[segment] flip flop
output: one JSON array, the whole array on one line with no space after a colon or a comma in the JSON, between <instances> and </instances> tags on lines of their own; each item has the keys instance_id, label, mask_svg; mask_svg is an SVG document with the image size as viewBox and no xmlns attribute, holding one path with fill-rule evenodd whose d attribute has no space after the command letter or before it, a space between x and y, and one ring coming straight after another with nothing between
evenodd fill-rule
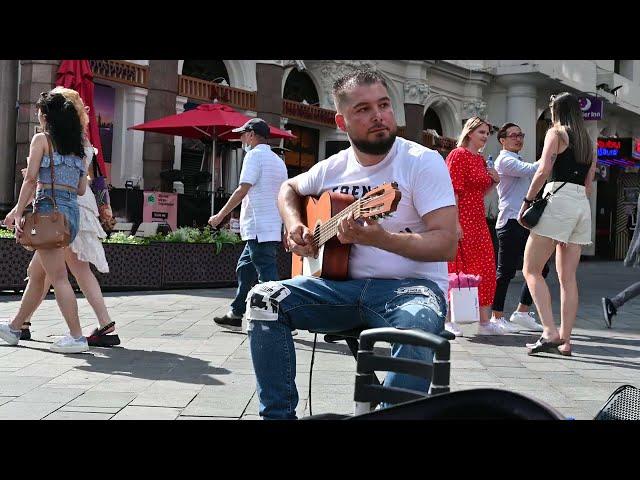
<instances>
[{"instance_id":1,"label":"flip flop","mask_svg":"<svg viewBox=\"0 0 640 480\"><path fill-rule=\"evenodd\" d=\"M119 336L116 334L106 334L105 332L115 326L115 322L113 321L103 327L94 329L91 335L87 337L88 345L91 346L106 347L110 347L118 345L121 343Z\"/></svg>"},{"instance_id":2,"label":"flip flop","mask_svg":"<svg viewBox=\"0 0 640 480\"><path fill-rule=\"evenodd\" d=\"M527 344L528 354L530 355L543 352L553 352L554 350L560 352L557 348L565 342L559 341L554 342L548 340L541 336L534 344Z\"/></svg>"}]
</instances>

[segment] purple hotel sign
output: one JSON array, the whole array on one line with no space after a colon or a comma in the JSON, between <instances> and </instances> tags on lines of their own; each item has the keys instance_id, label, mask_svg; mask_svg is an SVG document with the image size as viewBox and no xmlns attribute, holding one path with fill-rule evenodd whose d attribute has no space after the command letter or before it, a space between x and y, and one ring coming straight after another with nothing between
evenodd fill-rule
<instances>
[{"instance_id":1,"label":"purple hotel sign","mask_svg":"<svg viewBox=\"0 0 640 480\"><path fill-rule=\"evenodd\" d=\"M592 97L580 97L579 100L580 107L583 113L584 120L603 120L603 104L602 100Z\"/></svg>"}]
</instances>

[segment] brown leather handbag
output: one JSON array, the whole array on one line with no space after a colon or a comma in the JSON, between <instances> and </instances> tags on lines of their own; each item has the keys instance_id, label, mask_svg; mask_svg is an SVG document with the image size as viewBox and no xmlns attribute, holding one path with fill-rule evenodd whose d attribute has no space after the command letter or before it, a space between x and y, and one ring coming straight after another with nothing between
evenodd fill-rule
<instances>
[{"instance_id":1,"label":"brown leather handbag","mask_svg":"<svg viewBox=\"0 0 640 480\"><path fill-rule=\"evenodd\" d=\"M45 133L48 143L50 160L52 188L53 196L44 196L38 199L33 202L33 211L24 215L21 224L23 233L16 236L16 241L28 250L49 249L64 247L70 244L71 236L68 221L65 215L58 211L55 195L55 171L53 157L53 148L49 135ZM38 212L38 202L44 198L48 198L52 201L53 207L53 212L43 213Z\"/></svg>"}]
</instances>

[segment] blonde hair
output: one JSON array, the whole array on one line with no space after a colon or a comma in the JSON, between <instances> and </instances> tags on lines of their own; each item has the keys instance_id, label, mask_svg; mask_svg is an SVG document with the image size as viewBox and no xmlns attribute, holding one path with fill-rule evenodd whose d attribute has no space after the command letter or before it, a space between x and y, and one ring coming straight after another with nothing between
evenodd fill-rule
<instances>
[{"instance_id":1,"label":"blonde hair","mask_svg":"<svg viewBox=\"0 0 640 480\"><path fill-rule=\"evenodd\" d=\"M63 87L59 86L50 91L51 94L60 94L67 100L71 102L74 106L76 110L79 117L83 132L84 133L88 131L89 117L85 109L84 103L77 91Z\"/></svg>"},{"instance_id":2,"label":"blonde hair","mask_svg":"<svg viewBox=\"0 0 640 480\"><path fill-rule=\"evenodd\" d=\"M491 125L485 120L477 116L473 116L467 120L457 141L456 147L466 147L468 143L469 139L469 134L478 128L483 124L487 125L491 132Z\"/></svg>"}]
</instances>

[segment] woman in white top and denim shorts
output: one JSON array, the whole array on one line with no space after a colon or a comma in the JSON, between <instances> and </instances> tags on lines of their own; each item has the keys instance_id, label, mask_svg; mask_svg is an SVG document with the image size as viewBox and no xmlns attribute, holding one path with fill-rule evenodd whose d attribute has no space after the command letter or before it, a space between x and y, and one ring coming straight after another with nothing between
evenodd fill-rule
<instances>
[{"instance_id":1,"label":"woman in white top and denim shorts","mask_svg":"<svg viewBox=\"0 0 640 480\"><path fill-rule=\"evenodd\" d=\"M539 340L532 344L527 344L529 354L547 352L571 355L570 335L576 320L578 305L578 295L576 272L580 259L582 245L591 244L591 216L589 200L596 166L594 143L587 133L577 97L568 93L562 93L551 97L550 107L553 125L547 132L539 168L535 174L520 211L519 220L538 194L545 180L549 180L544 189L544 195L551 193L546 207L538 223L533 227L525 249L523 273L539 313L544 330ZM542 273L543 267L555 250L556 256L556 267L561 287L561 322L559 330L554 323L550 293Z\"/></svg>"}]
</instances>

